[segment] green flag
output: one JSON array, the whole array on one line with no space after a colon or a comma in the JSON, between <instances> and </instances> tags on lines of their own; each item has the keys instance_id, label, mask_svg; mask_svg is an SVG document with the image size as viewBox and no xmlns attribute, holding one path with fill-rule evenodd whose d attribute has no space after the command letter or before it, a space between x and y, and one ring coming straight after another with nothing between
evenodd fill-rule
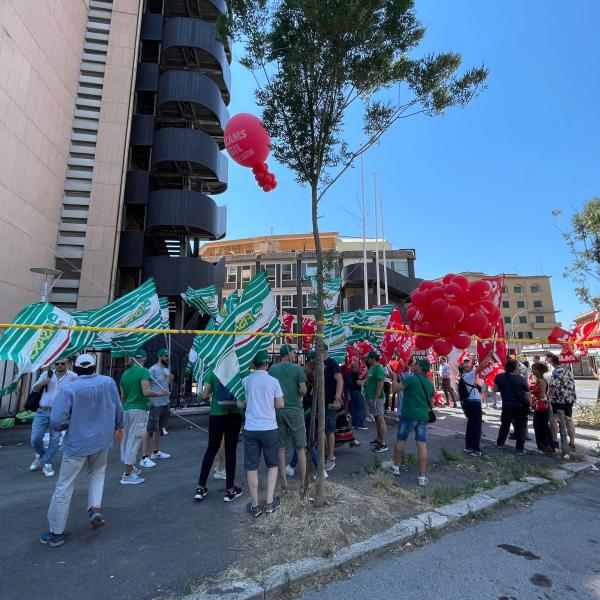
<instances>
[{"instance_id":1,"label":"green flag","mask_svg":"<svg viewBox=\"0 0 600 600\"><path fill-rule=\"evenodd\" d=\"M217 317L217 322L219 322L224 318L228 316L235 308L239 302L240 298L237 290L234 290L227 298L223 300L222 306L219 313L220 317L221 318Z\"/></svg>"},{"instance_id":2,"label":"green flag","mask_svg":"<svg viewBox=\"0 0 600 600\"><path fill-rule=\"evenodd\" d=\"M346 327L338 322L325 325L324 330L324 340L328 347L328 356L339 363L345 362L346 356L347 334Z\"/></svg>"},{"instance_id":3,"label":"green flag","mask_svg":"<svg viewBox=\"0 0 600 600\"><path fill-rule=\"evenodd\" d=\"M214 285L203 288L196 289L188 287L187 291L181 294L182 299L189 305L197 309L199 313L206 315L213 318L216 318L218 314L218 295L216 287Z\"/></svg>"},{"instance_id":4,"label":"green flag","mask_svg":"<svg viewBox=\"0 0 600 600\"><path fill-rule=\"evenodd\" d=\"M329 323L333 322L333 317L338 303L342 280L339 276L335 278L323 281L323 291L324 295L323 302L323 319ZM311 291L308 296L308 307L314 309L317 307L317 282L315 276L304 276L302 279L303 284L309 284L311 287Z\"/></svg>"},{"instance_id":5,"label":"green flag","mask_svg":"<svg viewBox=\"0 0 600 600\"><path fill-rule=\"evenodd\" d=\"M354 325L383 328L387 327L392 312L395 305L392 304L378 306L365 310L355 311L355 317L352 323ZM368 341L374 346L379 349L386 333L381 332L369 331L361 329L353 329L352 334L348 340L348 345L358 341Z\"/></svg>"}]
</instances>

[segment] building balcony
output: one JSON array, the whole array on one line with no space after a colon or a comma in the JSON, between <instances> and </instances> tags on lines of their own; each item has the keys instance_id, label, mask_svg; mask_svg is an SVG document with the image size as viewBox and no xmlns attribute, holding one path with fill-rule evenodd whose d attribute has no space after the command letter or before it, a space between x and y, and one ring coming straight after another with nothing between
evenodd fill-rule
<instances>
[{"instance_id":1,"label":"building balcony","mask_svg":"<svg viewBox=\"0 0 600 600\"><path fill-rule=\"evenodd\" d=\"M158 87L159 69L159 65L155 63L150 63L142 62L137 64L136 81L136 91L147 91L156 92Z\"/></svg>"},{"instance_id":2,"label":"building balcony","mask_svg":"<svg viewBox=\"0 0 600 600\"><path fill-rule=\"evenodd\" d=\"M155 120L154 116L144 115L133 115L132 120L130 138L130 144L133 146L152 146L155 126Z\"/></svg>"},{"instance_id":3,"label":"building balcony","mask_svg":"<svg viewBox=\"0 0 600 600\"><path fill-rule=\"evenodd\" d=\"M216 22L219 17L227 13L227 6L225 0L165 0L165 18L184 17L188 17L199 18L212 23Z\"/></svg>"},{"instance_id":4,"label":"building balcony","mask_svg":"<svg viewBox=\"0 0 600 600\"><path fill-rule=\"evenodd\" d=\"M146 216L146 231L155 233L195 235L204 239L215 240L223 238L226 232L226 207L219 207L213 199L200 193L191 191L162 189L153 192L149 195Z\"/></svg>"},{"instance_id":5,"label":"building balcony","mask_svg":"<svg viewBox=\"0 0 600 600\"><path fill-rule=\"evenodd\" d=\"M159 14L145 13L142 17L140 36L140 40L160 41L162 36L163 16Z\"/></svg>"},{"instance_id":6,"label":"building balcony","mask_svg":"<svg viewBox=\"0 0 600 600\"><path fill-rule=\"evenodd\" d=\"M119 268L140 268L144 264L145 248L145 237L143 231L122 231L120 237L118 264Z\"/></svg>"},{"instance_id":7,"label":"building balcony","mask_svg":"<svg viewBox=\"0 0 600 600\"><path fill-rule=\"evenodd\" d=\"M190 69L202 72L216 83L220 91L225 104L229 104L230 99L231 81L229 62L224 45L219 40L215 28L209 23L198 19L184 18L177 17L169 20L164 24L163 29L161 51L161 63L162 67L178 69Z\"/></svg>"},{"instance_id":8,"label":"building balcony","mask_svg":"<svg viewBox=\"0 0 600 600\"><path fill-rule=\"evenodd\" d=\"M193 71L171 70L162 74L158 83L157 106L157 119L164 124L179 124L183 122L193 123L215 140L222 150L224 146L223 139L223 131L229 119L229 115L219 89L213 80L205 75Z\"/></svg>"},{"instance_id":9,"label":"building balcony","mask_svg":"<svg viewBox=\"0 0 600 600\"><path fill-rule=\"evenodd\" d=\"M213 265L199 258L159 256L145 258L142 271L142 281L152 276L155 282L158 295L163 296L177 296L186 290L188 286L195 288L205 287L211 285L216 284L221 276L219 272L223 270L222 264Z\"/></svg>"},{"instance_id":10,"label":"building balcony","mask_svg":"<svg viewBox=\"0 0 600 600\"><path fill-rule=\"evenodd\" d=\"M148 171L133 171L131 170L127 172L125 185L124 200L124 204L130 204L143 205L147 204L149 188L150 175Z\"/></svg>"},{"instance_id":11,"label":"building balcony","mask_svg":"<svg viewBox=\"0 0 600 600\"><path fill-rule=\"evenodd\" d=\"M186 188L203 193L214 194L224 192L227 188L227 159L220 153L218 144L207 134L198 130L183 128L164 128L155 132L151 160L151 175L155 184L154 188L174 188L181 189Z\"/></svg>"}]
</instances>

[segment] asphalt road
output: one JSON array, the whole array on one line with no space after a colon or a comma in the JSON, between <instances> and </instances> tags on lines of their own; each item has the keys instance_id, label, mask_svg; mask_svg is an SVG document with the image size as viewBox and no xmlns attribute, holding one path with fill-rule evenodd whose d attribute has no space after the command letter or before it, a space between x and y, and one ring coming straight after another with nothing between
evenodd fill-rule
<instances>
[{"instance_id":1,"label":"asphalt road","mask_svg":"<svg viewBox=\"0 0 600 600\"><path fill-rule=\"evenodd\" d=\"M483 521L448 535L415 551L375 558L364 564L352 577L304 594L302 600L321 600L325 598L341 598L348 600L371 598L413 600L562 600L566 599L597 600L600 594L600 473L592 473L571 483L565 488L538 500L528 507L506 506L490 520Z\"/></svg>"}]
</instances>

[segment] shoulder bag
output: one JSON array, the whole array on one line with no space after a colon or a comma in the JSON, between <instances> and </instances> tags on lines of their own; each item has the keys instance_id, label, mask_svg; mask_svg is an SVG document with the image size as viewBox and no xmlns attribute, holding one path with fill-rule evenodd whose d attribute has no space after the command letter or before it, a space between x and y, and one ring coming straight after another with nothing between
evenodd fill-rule
<instances>
[{"instance_id":1,"label":"shoulder bag","mask_svg":"<svg viewBox=\"0 0 600 600\"><path fill-rule=\"evenodd\" d=\"M428 419L428 423L430 424L435 423L437 418L429 403L429 396L421 379L418 375L415 375L419 381L425 395L426 400L428 407L428 412L429 414Z\"/></svg>"},{"instance_id":2,"label":"shoulder bag","mask_svg":"<svg viewBox=\"0 0 600 600\"><path fill-rule=\"evenodd\" d=\"M43 386L39 392L34 391L32 390L29 394L24 407L26 411L35 412L39 409L41 398L44 392L47 388L47 385ZM52 373L51 368L49 368L47 374L50 379L52 377Z\"/></svg>"}]
</instances>

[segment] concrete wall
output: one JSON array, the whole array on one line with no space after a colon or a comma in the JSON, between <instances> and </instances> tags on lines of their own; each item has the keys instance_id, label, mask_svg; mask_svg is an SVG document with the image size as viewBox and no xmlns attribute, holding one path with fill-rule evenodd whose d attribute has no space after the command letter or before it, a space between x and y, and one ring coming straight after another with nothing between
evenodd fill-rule
<instances>
[{"instance_id":1,"label":"concrete wall","mask_svg":"<svg viewBox=\"0 0 600 600\"><path fill-rule=\"evenodd\" d=\"M69 142L87 12L87 1L81 0L1 0L0 5L0 146L2 153L0 164L0 238L4 247L0 263L0 322L10 321L25 303L39 299L38 283L29 272L31 266L54 267L54 256Z\"/></svg>"}]
</instances>

